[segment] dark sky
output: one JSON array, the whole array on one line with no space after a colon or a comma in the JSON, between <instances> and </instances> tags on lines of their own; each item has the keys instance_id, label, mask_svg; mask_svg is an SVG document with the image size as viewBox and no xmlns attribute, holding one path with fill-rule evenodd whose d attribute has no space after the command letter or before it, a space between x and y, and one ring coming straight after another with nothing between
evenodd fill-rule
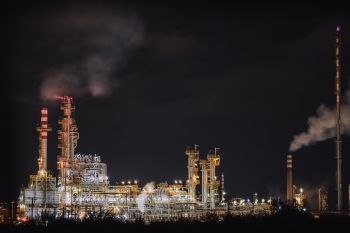
<instances>
[{"instance_id":1,"label":"dark sky","mask_svg":"<svg viewBox=\"0 0 350 233\"><path fill-rule=\"evenodd\" d=\"M350 19L349 8L340 4L336 8L326 5L221 5L133 4L106 4L34 5L15 3L6 9L4 34L4 60L1 78L4 87L2 136L7 136L3 141L0 200L16 199L21 184L27 185L29 175L37 172L37 134L35 128L40 119L40 106L49 106L49 122L54 129L49 138L49 168L55 172L57 154L57 121L60 115L57 102L44 98L56 91L74 95L76 107L76 118L80 134L77 153L98 154L108 166L108 174L112 182L129 179L138 179L143 184L148 181L162 181L185 180L187 175L187 160L184 150L189 145L200 144L201 159L206 157L207 151L215 146L221 147L221 163L219 171L225 173L225 186L230 197L236 196L251 197L255 191L262 196L285 195L285 168L286 158L293 136L307 130L307 119L315 114L321 103L331 108L334 104L334 36L336 24L343 26L342 69L342 88L344 93L350 86ZM329 188L332 193L335 174L334 143L331 139L294 151L294 177L296 186L303 186L310 192L323 185ZM343 188L345 197L349 181L350 153L349 136L343 136Z\"/></svg>"}]
</instances>

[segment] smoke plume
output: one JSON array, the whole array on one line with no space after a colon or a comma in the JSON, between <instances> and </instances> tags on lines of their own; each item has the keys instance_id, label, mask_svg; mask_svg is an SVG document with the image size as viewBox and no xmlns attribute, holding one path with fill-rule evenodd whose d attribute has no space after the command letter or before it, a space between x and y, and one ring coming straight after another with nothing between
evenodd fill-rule
<instances>
[{"instance_id":1,"label":"smoke plume","mask_svg":"<svg viewBox=\"0 0 350 233\"><path fill-rule=\"evenodd\" d=\"M43 99L50 99L57 95L68 95L81 96L89 94L95 97L100 97L109 95L114 89L119 86L118 72L126 65L130 52L141 44L143 40L144 26L141 20L134 14L115 12L106 9L82 10L61 13L48 20L46 27L49 32L57 37L58 42L59 58L57 64L45 70L42 74L43 79L40 90L40 94Z\"/></svg>"},{"instance_id":2,"label":"smoke plume","mask_svg":"<svg viewBox=\"0 0 350 233\"><path fill-rule=\"evenodd\" d=\"M326 105L321 105L317 110L316 115L309 118L308 121L308 127L307 131L295 136L290 146L290 151L295 151L305 146L311 145L311 144L329 139L335 137L335 124L336 110L335 108L331 109L325 106ZM341 127L341 133L350 135L350 90L346 90L346 97L344 100L344 104L341 105L341 120L342 118Z\"/></svg>"}]
</instances>

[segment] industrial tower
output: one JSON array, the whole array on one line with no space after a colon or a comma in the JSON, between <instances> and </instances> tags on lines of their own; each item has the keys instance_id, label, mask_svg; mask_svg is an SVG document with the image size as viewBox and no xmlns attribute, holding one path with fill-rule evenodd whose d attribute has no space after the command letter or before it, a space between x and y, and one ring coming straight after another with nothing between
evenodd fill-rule
<instances>
[{"instance_id":1,"label":"industrial tower","mask_svg":"<svg viewBox=\"0 0 350 233\"><path fill-rule=\"evenodd\" d=\"M340 84L340 55L341 37L340 33L341 29L339 25L336 27L335 50L335 56L336 62L335 60L336 68L335 84L336 106L336 132L335 143L337 167L336 176L336 180L337 202L337 210L340 211L342 210L342 185L341 176L342 172L341 167L341 115L341 108L340 97L341 93Z\"/></svg>"},{"instance_id":2,"label":"industrial tower","mask_svg":"<svg viewBox=\"0 0 350 233\"><path fill-rule=\"evenodd\" d=\"M28 186L21 189L20 195L18 199L18 210L17 215L19 219L24 220L28 220L28 218L34 219L36 216L40 216L43 214L53 214L55 211L58 203L57 196L56 181L56 177L53 177L51 172L47 168L47 140L48 132L52 130L48 125L48 109L45 107L41 107L41 116L40 125L36 128L39 134L38 165L38 170L36 175L30 175L29 180Z\"/></svg>"},{"instance_id":3,"label":"industrial tower","mask_svg":"<svg viewBox=\"0 0 350 233\"><path fill-rule=\"evenodd\" d=\"M42 107L41 110L41 122L39 127L37 127L37 131L39 132L39 151L38 166L39 170L38 171L38 175L42 176L46 176L47 174L47 141L48 133L53 129L48 126L48 110L46 107Z\"/></svg>"},{"instance_id":4,"label":"industrial tower","mask_svg":"<svg viewBox=\"0 0 350 233\"><path fill-rule=\"evenodd\" d=\"M207 207L208 193L208 179L209 165L207 161L208 160L200 160L200 164L202 173L202 203L205 209Z\"/></svg>"},{"instance_id":5,"label":"industrial tower","mask_svg":"<svg viewBox=\"0 0 350 233\"><path fill-rule=\"evenodd\" d=\"M200 147L198 145L194 145L194 147L188 147L185 152L188 157L188 192L190 197L192 201L196 201L196 186L198 185L199 181L198 170L199 152L198 148Z\"/></svg>"},{"instance_id":6,"label":"industrial tower","mask_svg":"<svg viewBox=\"0 0 350 233\"><path fill-rule=\"evenodd\" d=\"M220 165L220 156L218 153L218 152L220 148L215 147L214 150L214 154L213 151L209 151L207 158L209 165L209 173L210 185L209 190L210 190L209 194L210 198L210 209L215 209L215 196L217 189L216 173L216 169L215 168Z\"/></svg>"},{"instance_id":7,"label":"industrial tower","mask_svg":"<svg viewBox=\"0 0 350 233\"><path fill-rule=\"evenodd\" d=\"M58 140L59 142L58 147L62 150L58 158L58 168L59 172L58 179L58 186L60 193L59 200L61 204L63 209L63 216L65 213L66 205L72 205L72 193L73 173L71 161L74 155L75 148L77 147L77 142L79 138L79 135L76 123L72 115L74 109L73 102L73 98L69 96L60 96L56 98L62 101L59 109L63 110L63 116L58 122L60 125L60 129L58 132Z\"/></svg>"}]
</instances>

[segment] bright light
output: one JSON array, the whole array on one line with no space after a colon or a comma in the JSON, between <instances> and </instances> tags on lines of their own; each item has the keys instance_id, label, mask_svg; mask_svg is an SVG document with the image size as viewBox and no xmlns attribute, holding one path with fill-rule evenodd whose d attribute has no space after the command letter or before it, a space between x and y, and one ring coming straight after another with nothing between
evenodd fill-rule
<instances>
[{"instance_id":1,"label":"bright light","mask_svg":"<svg viewBox=\"0 0 350 233\"><path fill-rule=\"evenodd\" d=\"M182 180L179 180L179 183L182 184Z\"/></svg>"},{"instance_id":2,"label":"bright light","mask_svg":"<svg viewBox=\"0 0 350 233\"><path fill-rule=\"evenodd\" d=\"M135 180L134 183L137 184L138 182L139 181Z\"/></svg>"},{"instance_id":3,"label":"bright light","mask_svg":"<svg viewBox=\"0 0 350 233\"><path fill-rule=\"evenodd\" d=\"M262 203L266 202L265 201L265 199L262 199Z\"/></svg>"},{"instance_id":4,"label":"bright light","mask_svg":"<svg viewBox=\"0 0 350 233\"><path fill-rule=\"evenodd\" d=\"M303 193L303 188L300 188L300 192Z\"/></svg>"},{"instance_id":5,"label":"bright light","mask_svg":"<svg viewBox=\"0 0 350 233\"><path fill-rule=\"evenodd\" d=\"M125 183L126 182L122 181L121 184L124 185Z\"/></svg>"},{"instance_id":6,"label":"bright light","mask_svg":"<svg viewBox=\"0 0 350 233\"><path fill-rule=\"evenodd\" d=\"M177 184L177 180L175 180L174 183Z\"/></svg>"},{"instance_id":7,"label":"bright light","mask_svg":"<svg viewBox=\"0 0 350 233\"><path fill-rule=\"evenodd\" d=\"M129 186L131 183L130 179L128 182Z\"/></svg>"}]
</instances>

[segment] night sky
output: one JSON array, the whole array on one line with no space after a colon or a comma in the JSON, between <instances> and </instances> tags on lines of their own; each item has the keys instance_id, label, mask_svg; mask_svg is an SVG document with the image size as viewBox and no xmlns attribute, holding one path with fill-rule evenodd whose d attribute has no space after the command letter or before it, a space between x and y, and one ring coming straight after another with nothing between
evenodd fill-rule
<instances>
[{"instance_id":1,"label":"night sky","mask_svg":"<svg viewBox=\"0 0 350 233\"><path fill-rule=\"evenodd\" d=\"M80 134L76 153L98 154L108 166L108 174L112 184L120 180L137 179L143 184L149 181L161 182L187 178L187 157L184 152L187 145L200 144L200 158L205 158L209 149L220 146L221 162L218 175L224 172L226 189L229 197L251 198L256 191L260 197L277 196L285 197L286 156L294 136L307 130L307 119L315 114L321 103L333 109L335 100L334 91L334 38L336 25L341 24L343 29L342 64L342 94L350 87L350 19L349 8L340 4L336 6L324 5L217 5L141 4L81 3L62 5L37 4L33 5L14 3L8 7L5 15L3 65L1 77L3 90L1 131L3 137L0 200L15 200L18 196L20 186L28 183L29 175L37 172L38 137L35 128L40 119L40 106L49 107L49 124L54 128L49 137L48 167L56 174L58 118L61 114L58 102L50 99L53 94L74 95L76 108L75 116ZM315 190L322 186L329 188L332 207L336 164L333 138L294 151L294 180L297 187L303 186L310 198ZM350 137L343 135L343 183L344 207L347 208L347 190L350 179Z\"/></svg>"}]
</instances>

